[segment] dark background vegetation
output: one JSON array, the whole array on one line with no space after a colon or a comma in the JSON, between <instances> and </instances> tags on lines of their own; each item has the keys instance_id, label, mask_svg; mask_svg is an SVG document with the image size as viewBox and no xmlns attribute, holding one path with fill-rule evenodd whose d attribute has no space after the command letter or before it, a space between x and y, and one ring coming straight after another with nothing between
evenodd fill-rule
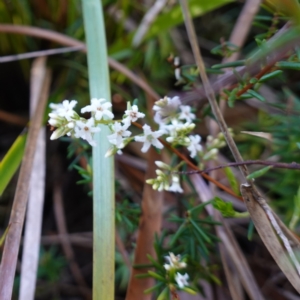
<instances>
[{"instance_id":1,"label":"dark background vegetation","mask_svg":"<svg viewBox=\"0 0 300 300\"><path fill-rule=\"evenodd\" d=\"M61 248L61 242L58 238L57 217L53 209L53 185L59 181L63 192L63 203L66 223L76 260L89 287L92 283L92 199L88 194L89 184L75 184L83 178L72 166L79 164L76 155L67 155L75 149L82 149L83 145L76 143L71 144L68 139L49 141L50 130L47 126L47 171L44 215L40 263L36 295L36 299L83 299L79 289L69 268L69 262ZM299 161L299 150L296 143L300 141L298 108L299 104L299 72L291 71L283 74L280 79L275 79L269 82L267 88L270 96L263 107L240 101L236 103L234 108L226 109L226 120L235 133L235 137L244 159L265 159L277 155L282 162ZM147 39L135 50L131 45L133 32L137 27L152 1L103 1L104 5L108 51L109 55L125 65L136 74L145 80L162 96L182 92L182 86L176 86L172 65L166 60L171 53L182 58L184 64L194 63L185 30L182 24ZM3 0L0 4L0 23L34 26L59 32L84 42L84 32L81 5L80 1L62 0L57 1L35 0L13 1ZM0 64L0 159L4 156L29 119L29 98L30 70L33 59L27 59ZM125 158L117 161L116 199L118 211L121 215L128 216L128 220L117 221L119 231L130 259L133 255L145 167L144 157L134 145L127 149ZM80 107L88 104L89 98L86 55L78 51L48 57L47 64L52 71L52 81L49 102L60 102L65 99L77 99ZM240 244L259 284L270 299L293 299L281 290L290 291L290 285L282 278L276 281L273 276L280 273L276 265L255 233L250 242L247 237L249 219L244 220L232 220L232 229ZM220 44L220 39L227 40L243 5L239 2L233 2L194 19L194 20L207 67L220 62L222 58L210 53L211 49ZM299 173L296 171L278 170L266 174L258 184L271 200L270 204L288 225L295 209L294 197L297 193ZM111 69L110 73L114 114L121 115L126 106L126 102L137 98L144 109L147 99L145 93L116 70ZM61 47L61 45L42 39L0 32L0 56L9 55ZM0 199L0 234L7 226L17 178L17 173ZM121 255L116 252L116 299L124 299L129 271ZM256 47L255 36L267 30L261 26L253 25L242 53L243 57ZM183 213L184 208L178 196L166 195L166 210L176 207L179 215ZM271 132L272 141L240 134L240 130ZM202 104L197 113L202 120L197 126L196 131L201 134L204 140L209 133L203 118ZM223 283L224 289L228 294L220 260L215 258L218 269L215 274ZM128 201L135 213L127 213L122 204L124 200ZM226 147L221 153L231 161L232 159ZM20 268L17 272L15 299L17 299L18 283ZM259 15L270 16L265 10L260 10ZM142 164L141 168L134 168L137 163ZM13 114L7 118L5 113ZM271 22L265 24L267 29ZM274 114L274 106L278 110ZM89 150L84 154L88 157Z\"/></svg>"}]
</instances>

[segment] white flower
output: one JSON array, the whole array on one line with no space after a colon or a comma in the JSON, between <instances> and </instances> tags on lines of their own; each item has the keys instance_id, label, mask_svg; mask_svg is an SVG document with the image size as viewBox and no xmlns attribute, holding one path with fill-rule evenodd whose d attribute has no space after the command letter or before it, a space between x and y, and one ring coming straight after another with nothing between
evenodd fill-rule
<instances>
[{"instance_id":1,"label":"white flower","mask_svg":"<svg viewBox=\"0 0 300 300\"><path fill-rule=\"evenodd\" d=\"M168 264L164 264L164 268L167 270L174 269L181 269L186 267L187 266L185 262L180 262L181 256L179 255L175 255L171 252L169 252L169 256L165 256L165 259L170 263Z\"/></svg>"},{"instance_id":2,"label":"white flower","mask_svg":"<svg viewBox=\"0 0 300 300\"><path fill-rule=\"evenodd\" d=\"M182 129L182 128L184 124L178 120L176 119L172 119L171 122L171 124L167 125L164 126L164 129L169 132L168 133L169 135L175 137L173 136L177 136L177 131Z\"/></svg>"},{"instance_id":3,"label":"white flower","mask_svg":"<svg viewBox=\"0 0 300 300\"><path fill-rule=\"evenodd\" d=\"M172 178L172 185L169 187L168 191L174 192L183 193L183 189L181 188L180 183L179 176L177 175L173 175Z\"/></svg>"},{"instance_id":4,"label":"white flower","mask_svg":"<svg viewBox=\"0 0 300 300\"><path fill-rule=\"evenodd\" d=\"M143 142L144 144L141 150L143 153L147 152L151 145L151 144L157 148L161 149L163 148L163 144L158 140L159 137L164 134L164 131L162 130L152 132L151 127L146 124L143 126L144 134L143 136L137 136L135 137L135 141L139 142Z\"/></svg>"},{"instance_id":5,"label":"white flower","mask_svg":"<svg viewBox=\"0 0 300 300\"><path fill-rule=\"evenodd\" d=\"M112 127L112 129L114 133L110 135L107 136L110 143L114 144L119 149L124 147L123 140L125 139L122 137L129 137L131 134L131 132L127 130L128 126L127 124L123 125L119 122L115 122Z\"/></svg>"},{"instance_id":6,"label":"white flower","mask_svg":"<svg viewBox=\"0 0 300 300\"><path fill-rule=\"evenodd\" d=\"M156 101L154 107L153 105L153 110L157 112L156 113L154 117L154 121L158 124L162 123L164 122L164 118L166 118L177 112L176 111L181 103L180 98L177 96L170 98L166 96L164 98L159 100L160 101Z\"/></svg>"},{"instance_id":7,"label":"white flower","mask_svg":"<svg viewBox=\"0 0 300 300\"><path fill-rule=\"evenodd\" d=\"M126 110L125 113L126 116L128 116L121 121L125 124L126 124L130 125L131 123L137 121L137 119L142 118L144 118L145 114L138 111L138 107L137 105L133 105L130 110Z\"/></svg>"},{"instance_id":8,"label":"white flower","mask_svg":"<svg viewBox=\"0 0 300 300\"><path fill-rule=\"evenodd\" d=\"M189 279L189 275L186 273L183 275L177 272L175 278L176 282L181 289L185 287L183 286L187 286L188 284L187 280Z\"/></svg>"},{"instance_id":9,"label":"white flower","mask_svg":"<svg viewBox=\"0 0 300 300\"><path fill-rule=\"evenodd\" d=\"M96 120L101 120L105 114L109 119L113 119L114 115L113 114L109 109L112 105L111 103L102 98L100 99L93 98L92 100L91 98L91 105L89 105L81 109L81 113L89 112L93 112L95 114L94 116Z\"/></svg>"},{"instance_id":10,"label":"white flower","mask_svg":"<svg viewBox=\"0 0 300 300\"><path fill-rule=\"evenodd\" d=\"M196 118L195 114L191 113L191 107L186 105L181 105L180 108L181 112L179 116L179 119L183 119L190 123Z\"/></svg>"},{"instance_id":11,"label":"white flower","mask_svg":"<svg viewBox=\"0 0 300 300\"><path fill-rule=\"evenodd\" d=\"M50 107L55 109L55 112L58 116L66 118L69 122L71 119L76 113L73 109L76 106L77 102L78 101L72 100L71 102L68 100L64 100L61 105L57 104L52 104Z\"/></svg>"},{"instance_id":12,"label":"white flower","mask_svg":"<svg viewBox=\"0 0 300 300\"><path fill-rule=\"evenodd\" d=\"M86 122L80 121L81 120L76 121L75 130L75 137L84 139L85 140L91 145L96 147L96 143L93 139L93 133L99 132L101 130L99 127L95 127L94 124L94 120L95 119L91 118Z\"/></svg>"},{"instance_id":13,"label":"white flower","mask_svg":"<svg viewBox=\"0 0 300 300\"><path fill-rule=\"evenodd\" d=\"M52 110L53 113L56 113L58 109L63 108L63 105L60 103L50 103L49 106Z\"/></svg>"},{"instance_id":14,"label":"white flower","mask_svg":"<svg viewBox=\"0 0 300 300\"><path fill-rule=\"evenodd\" d=\"M181 69L179 68L175 68L174 72L176 80L178 80L178 81L182 80L181 71Z\"/></svg>"},{"instance_id":15,"label":"white flower","mask_svg":"<svg viewBox=\"0 0 300 300\"><path fill-rule=\"evenodd\" d=\"M203 151L202 150L202 146L200 145L201 137L198 135L194 135L196 136L189 135L190 143L188 147L186 148L190 151L190 155L193 159L196 156L197 152Z\"/></svg>"},{"instance_id":16,"label":"white flower","mask_svg":"<svg viewBox=\"0 0 300 300\"><path fill-rule=\"evenodd\" d=\"M180 65L180 58L178 57L174 57L174 63L173 61L174 66L179 67Z\"/></svg>"}]
</instances>

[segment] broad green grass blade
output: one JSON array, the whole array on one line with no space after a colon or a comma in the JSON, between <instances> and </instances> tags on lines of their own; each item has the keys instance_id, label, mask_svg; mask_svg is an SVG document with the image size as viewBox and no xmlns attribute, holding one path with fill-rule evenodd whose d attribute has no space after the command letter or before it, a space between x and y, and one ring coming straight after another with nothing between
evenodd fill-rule
<instances>
[{"instance_id":1,"label":"broad green grass blade","mask_svg":"<svg viewBox=\"0 0 300 300\"><path fill-rule=\"evenodd\" d=\"M145 39L155 36L160 33L166 31L170 30L171 28L183 23L183 17L181 11L180 5L175 5L171 10L166 13L160 15L152 25L146 35ZM203 15L217 8L229 3L234 2L234 0L206 0L202 1L196 0L192 0L188 2L188 4L190 13L193 18Z\"/></svg>"},{"instance_id":2,"label":"broad green grass blade","mask_svg":"<svg viewBox=\"0 0 300 300\"><path fill-rule=\"evenodd\" d=\"M95 135L97 146L93 148L93 206L94 210L93 237L94 244L93 263L93 299L97 300L108 299L114 299L114 275L115 261L114 257L115 251L115 236L114 189L114 169L113 158L105 158L105 154L110 146L107 137L110 133L107 126L101 126L101 132ZM88 69L90 93L91 98L104 98L111 102L106 43L106 39L103 14L100 0L82 0L84 22L87 47Z\"/></svg>"},{"instance_id":3,"label":"broad green grass blade","mask_svg":"<svg viewBox=\"0 0 300 300\"><path fill-rule=\"evenodd\" d=\"M13 144L4 157L0 163L0 196L2 195L8 184L20 165L21 162L23 157L26 142L27 134L23 133L18 136L18 137Z\"/></svg>"}]
</instances>

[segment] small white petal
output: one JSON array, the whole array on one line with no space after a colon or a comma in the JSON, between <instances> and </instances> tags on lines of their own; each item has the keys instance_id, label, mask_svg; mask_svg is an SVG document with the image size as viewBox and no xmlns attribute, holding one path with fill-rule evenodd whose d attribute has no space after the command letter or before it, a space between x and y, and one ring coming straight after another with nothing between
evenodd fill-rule
<instances>
[{"instance_id":1,"label":"small white petal","mask_svg":"<svg viewBox=\"0 0 300 300\"><path fill-rule=\"evenodd\" d=\"M179 288L181 288L181 289L188 285L188 281L187 280L189 279L189 275L187 273L183 275L177 272L175 278L176 283L178 284Z\"/></svg>"}]
</instances>

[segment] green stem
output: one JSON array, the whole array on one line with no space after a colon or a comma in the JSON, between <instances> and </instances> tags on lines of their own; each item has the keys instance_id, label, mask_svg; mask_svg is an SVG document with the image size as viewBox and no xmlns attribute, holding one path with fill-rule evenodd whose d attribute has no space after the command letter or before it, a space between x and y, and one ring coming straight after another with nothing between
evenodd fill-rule
<instances>
[{"instance_id":1,"label":"green stem","mask_svg":"<svg viewBox=\"0 0 300 300\"><path fill-rule=\"evenodd\" d=\"M110 146L107 137L110 132L108 127L100 124L101 132L95 135L97 146L93 148L93 184L94 218L93 238L94 242L93 265L93 299L97 300L108 299L114 299L114 266L115 262L114 257L115 252L114 189L114 169L113 158L105 158L105 154ZM82 0L84 22L87 46L87 52L89 79L90 98L104 98L111 102L106 43L106 39L103 14L100 0Z\"/></svg>"},{"instance_id":2,"label":"green stem","mask_svg":"<svg viewBox=\"0 0 300 300\"><path fill-rule=\"evenodd\" d=\"M248 211L244 211L246 212L235 212L234 216L232 217L237 218L245 218L250 217L250 215Z\"/></svg>"}]
</instances>

